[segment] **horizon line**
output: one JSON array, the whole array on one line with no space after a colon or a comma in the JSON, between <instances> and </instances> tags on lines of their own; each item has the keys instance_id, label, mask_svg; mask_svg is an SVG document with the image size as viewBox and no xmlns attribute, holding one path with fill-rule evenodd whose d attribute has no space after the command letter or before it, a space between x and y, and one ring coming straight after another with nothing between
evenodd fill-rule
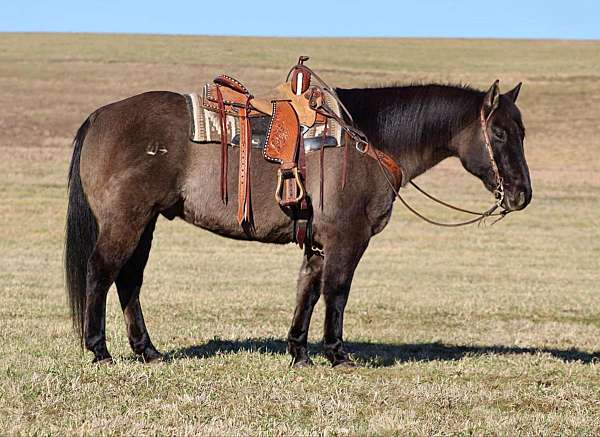
<instances>
[{"instance_id":1,"label":"horizon line","mask_svg":"<svg viewBox=\"0 0 600 437\"><path fill-rule=\"evenodd\" d=\"M355 36L351 35L343 36L328 36L272 35L244 34L206 34L184 33L155 32L151 33L139 32L115 32L93 31L45 31L29 30L25 31L21 30L0 30L0 34L49 34L80 35L117 36L123 35L132 36L156 36L189 37L241 38L274 39L428 39L451 40L473 40L526 41L585 42L600 42L600 38L569 38L547 37L534 37L470 36L417 36L413 35L409 36Z\"/></svg>"}]
</instances>

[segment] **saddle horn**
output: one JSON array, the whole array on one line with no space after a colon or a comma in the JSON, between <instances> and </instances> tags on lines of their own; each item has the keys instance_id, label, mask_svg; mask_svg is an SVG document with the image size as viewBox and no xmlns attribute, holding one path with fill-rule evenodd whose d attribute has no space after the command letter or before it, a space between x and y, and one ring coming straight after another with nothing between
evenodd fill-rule
<instances>
[{"instance_id":1,"label":"saddle horn","mask_svg":"<svg viewBox=\"0 0 600 437\"><path fill-rule=\"evenodd\" d=\"M291 86L292 90L295 95L301 95L309 89L311 81L311 70L304 66L305 61L309 60L309 56L300 56L297 65L292 69L291 74Z\"/></svg>"}]
</instances>

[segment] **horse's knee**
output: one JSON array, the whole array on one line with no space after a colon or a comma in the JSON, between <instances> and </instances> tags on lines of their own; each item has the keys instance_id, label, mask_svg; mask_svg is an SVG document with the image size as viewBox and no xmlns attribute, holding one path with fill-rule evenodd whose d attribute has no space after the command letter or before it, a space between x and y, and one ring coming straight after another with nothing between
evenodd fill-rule
<instances>
[{"instance_id":1,"label":"horse's knee","mask_svg":"<svg viewBox=\"0 0 600 437\"><path fill-rule=\"evenodd\" d=\"M303 262L300 271L300 276L310 276L321 275L323 268L323 258L318 256L312 256L311 258Z\"/></svg>"}]
</instances>

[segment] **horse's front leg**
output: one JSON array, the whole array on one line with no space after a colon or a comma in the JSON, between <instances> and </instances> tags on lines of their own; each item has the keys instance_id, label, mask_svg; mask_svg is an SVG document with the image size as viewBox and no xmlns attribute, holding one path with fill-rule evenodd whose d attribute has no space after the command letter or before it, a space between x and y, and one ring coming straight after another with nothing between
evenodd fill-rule
<instances>
[{"instance_id":1,"label":"horse's front leg","mask_svg":"<svg viewBox=\"0 0 600 437\"><path fill-rule=\"evenodd\" d=\"M292 365L299 367L313 364L307 352L307 341L310 322L314 307L320 296L321 282L323 263L323 258L315 255L308 259L305 255L299 274L297 292L296 307L291 327L288 336L288 350L292 357Z\"/></svg>"},{"instance_id":2,"label":"horse's front leg","mask_svg":"<svg viewBox=\"0 0 600 437\"><path fill-rule=\"evenodd\" d=\"M348 297L354 272L368 244L368 240L354 243L348 240L341 241L343 247L334 247L326 249L323 269L322 286L322 292L325 303L325 315L323 345L325 353L333 366L342 365L353 365L343 346L343 322L344 312Z\"/></svg>"}]
</instances>

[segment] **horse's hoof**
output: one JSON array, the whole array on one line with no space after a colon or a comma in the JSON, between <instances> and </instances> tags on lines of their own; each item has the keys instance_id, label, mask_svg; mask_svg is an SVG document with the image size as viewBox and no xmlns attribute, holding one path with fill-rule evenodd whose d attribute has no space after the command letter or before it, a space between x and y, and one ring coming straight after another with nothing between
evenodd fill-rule
<instances>
[{"instance_id":1,"label":"horse's hoof","mask_svg":"<svg viewBox=\"0 0 600 437\"><path fill-rule=\"evenodd\" d=\"M146 355L145 353L142 358L143 358L144 363L149 364L160 364L165 362L165 360L164 355L161 354L157 352L155 353Z\"/></svg>"},{"instance_id":2,"label":"horse's hoof","mask_svg":"<svg viewBox=\"0 0 600 437\"><path fill-rule=\"evenodd\" d=\"M333 368L341 370L349 370L357 368L358 366L354 361L350 360L346 360L335 363L333 363L332 366Z\"/></svg>"},{"instance_id":3,"label":"horse's hoof","mask_svg":"<svg viewBox=\"0 0 600 437\"><path fill-rule=\"evenodd\" d=\"M112 357L108 357L104 358L93 358L95 359L91 362L94 364L101 365L110 365L115 364L115 363Z\"/></svg>"},{"instance_id":4,"label":"horse's hoof","mask_svg":"<svg viewBox=\"0 0 600 437\"><path fill-rule=\"evenodd\" d=\"M306 358L306 359L295 361L292 365L293 368L303 368L310 367L314 366L314 364L310 358Z\"/></svg>"}]
</instances>

